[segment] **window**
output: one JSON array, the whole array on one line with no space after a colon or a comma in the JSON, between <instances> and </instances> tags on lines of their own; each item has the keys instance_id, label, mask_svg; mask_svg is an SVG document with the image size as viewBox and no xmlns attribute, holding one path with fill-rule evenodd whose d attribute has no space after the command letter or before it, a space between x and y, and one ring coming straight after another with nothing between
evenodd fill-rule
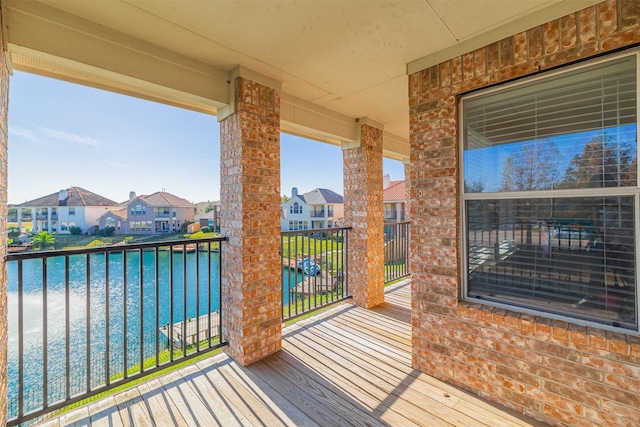
<instances>
[{"instance_id":1,"label":"window","mask_svg":"<svg viewBox=\"0 0 640 427\"><path fill-rule=\"evenodd\" d=\"M290 212L291 214L295 214L302 213L302 207L296 202L294 202L294 204L290 206Z\"/></svg>"},{"instance_id":2,"label":"window","mask_svg":"<svg viewBox=\"0 0 640 427\"><path fill-rule=\"evenodd\" d=\"M636 258L638 189L637 150L636 54L581 65L510 86L468 96L462 100L462 189L464 238L465 280L464 292L467 298L622 328L638 330Z\"/></svg>"},{"instance_id":3,"label":"window","mask_svg":"<svg viewBox=\"0 0 640 427\"><path fill-rule=\"evenodd\" d=\"M75 207L69 207L68 210L68 215L73 216L75 215Z\"/></svg>"}]
</instances>

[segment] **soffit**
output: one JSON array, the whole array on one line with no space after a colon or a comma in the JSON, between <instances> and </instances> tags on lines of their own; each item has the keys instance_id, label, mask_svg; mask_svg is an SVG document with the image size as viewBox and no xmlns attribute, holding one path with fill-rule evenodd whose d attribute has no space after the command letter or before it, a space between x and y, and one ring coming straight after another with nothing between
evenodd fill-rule
<instances>
[{"instance_id":1,"label":"soffit","mask_svg":"<svg viewBox=\"0 0 640 427\"><path fill-rule=\"evenodd\" d=\"M16 68L135 95L140 86L140 96L214 114L229 100L228 76L239 66L280 82L288 104L285 129L292 132L334 143L353 139L354 131L344 129L344 122L355 124L355 117L369 117L385 126L385 155L397 158L408 157L408 138L407 63L411 72L459 54L458 50L478 47L595 3L591 0L486 0L252 1L208 1L106 0L102 1L60 0L29 1L7 0L2 5L8 12L8 43ZM304 111L304 123L296 123L294 111ZM338 130L332 132L331 122Z\"/></svg>"}]
</instances>

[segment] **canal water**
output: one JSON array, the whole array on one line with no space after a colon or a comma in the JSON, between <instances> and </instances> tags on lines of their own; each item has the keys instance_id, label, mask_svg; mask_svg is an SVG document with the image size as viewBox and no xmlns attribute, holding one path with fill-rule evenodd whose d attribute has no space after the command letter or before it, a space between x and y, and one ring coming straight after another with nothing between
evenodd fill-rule
<instances>
[{"instance_id":1,"label":"canal water","mask_svg":"<svg viewBox=\"0 0 640 427\"><path fill-rule=\"evenodd\" d=\"M89 285L87 285L87 259L85 255L70 256L68 273L69 293L65 293L66 277L65 257L49 258L46 267L46 284L43 278L43 261L39 259L23 260L23 317L24 347L23 366L25 411L42 406L44 333L46 327L48 398L50 402L64 398L66 380L65 371L67 342L65 337L67 297L69 308L69 356L71 394L83 391L86 387L87 335L90 339L91 385L95 387L104 383L106 377L113 378L124 371L124 333L126 324L127 348L127 367L135 366L140 360L140 343L142 335L144 360L154 356L156 348L156 325L166 325L172 317L174 323L219 310L219 265L218 252L174 253L172 259L169 251L160 251L156 262L155 252L143 252L141 269L139 251L128 252L125 260L122 253L112 253L107 260L106 254L91 254L89 262ZM9 310L9 343L8 347L9 389L8 397L9 417L17 415L18 371L18 261L7 262ZM302 277L288 272L283 275L283 288L284 304L288 304L289 291ZM167 348L168 341L161 335L157 344L161 351ZM106 373L106 356L107 336L109 340L109 374ZM46 323L43 315L45 303L47 308ZM156 268L159 280L156 287ZM107 263L109 275L107 284ZM87 311L87 291L89 300ZM173 275L173 288L170 280Z\"/></svg>"}]
</instances>

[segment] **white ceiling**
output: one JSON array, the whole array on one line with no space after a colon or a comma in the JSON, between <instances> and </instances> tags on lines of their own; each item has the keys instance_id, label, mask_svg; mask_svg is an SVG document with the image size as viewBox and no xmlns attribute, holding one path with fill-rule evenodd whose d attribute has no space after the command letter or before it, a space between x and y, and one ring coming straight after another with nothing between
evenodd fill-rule
<instances>
[{"instance_id":1,"label":"white ceiling","mask_svg":"<svg viewBox=\"0 0 640 427\"><path fill-rule=\"evenodd\" d=\"M399 159L408 157L408 133L407 70L413 72L598 2L594 0L381 0L344 1L324 0L275 1L159 0L2 0L5 36L13 68L37 73L214 114L230 102L228 81L238 68L265 83L280 86L283 94L283 130L337 144L355 139L355 118L367 117L385 126L385 155Z\"/></svg>"}]
</instances>

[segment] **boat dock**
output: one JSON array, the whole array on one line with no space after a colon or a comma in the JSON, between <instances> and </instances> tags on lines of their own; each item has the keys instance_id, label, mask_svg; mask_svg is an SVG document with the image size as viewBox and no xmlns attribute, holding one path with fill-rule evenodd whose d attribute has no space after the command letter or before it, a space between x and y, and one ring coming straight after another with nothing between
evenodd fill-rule
<instances>
[{"instance_id":1,"label":"boat dock","mask_svg":"<svg viewBox=\"0 0 640 427\"><path fill-rule=\"evenodd\" d=\"M207 338L217 336L219 332L219 311L215 311L207 315L207 314L199 316L198 319L194 318L187 319L186 324L186 346L193 345L200 341L207 340ZM183 322L177 322L173 324L173 347L181 347L183 338ZM170 334L169 325L163 325L158 329L165 337L168 343ZM211 325L210 336L207 331L209 319L210 319ZM196 340L196 335L198 336Z\"/></svg>"}]
</instances>

